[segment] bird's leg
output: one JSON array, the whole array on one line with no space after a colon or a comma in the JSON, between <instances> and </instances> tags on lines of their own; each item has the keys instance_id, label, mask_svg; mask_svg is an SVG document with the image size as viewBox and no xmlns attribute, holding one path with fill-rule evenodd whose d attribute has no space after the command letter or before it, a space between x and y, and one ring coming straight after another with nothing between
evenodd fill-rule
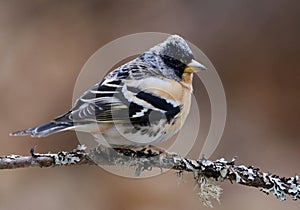
<instances>
[{"instance_id":1,"label":"bird's leg","mask_svg":"<svg viewBox=\"0 0 300 210\"><path fill-rule=\"evenodd\" d=\"M30 153L33 158L35 158L39 156L35 154L35 149L37 145L36 145L30 149Z\"/></svg>"}]
</instances>

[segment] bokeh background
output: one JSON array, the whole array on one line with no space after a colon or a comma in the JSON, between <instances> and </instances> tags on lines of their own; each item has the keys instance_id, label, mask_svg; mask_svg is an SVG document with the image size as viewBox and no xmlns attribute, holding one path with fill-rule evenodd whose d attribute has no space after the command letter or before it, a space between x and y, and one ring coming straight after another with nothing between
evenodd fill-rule
<instances>
[{"instance_id":1,"label":"bokeh background","mask_svg":"<svg viewBox=\"0 0 300 210\"><path fill-rule=\"evenodd\" d=\"M300 117L300 73L299 69L300 51L300 4L298 0L226 1L89 1L9 1L1 0L0 8L0 155L19 154L28 155L30 149L36 145L36 150L41 153L50 151L71 150L78 144L75 134L71 132L62 133L43 139L32 139L28 137L8 137L9 132L46 122L69 109L71 105L74 84L82 66L97 49L116 38L133 33L153 31L179 34L196 45L208 56L215 66L222 80L226 92L228 108L228 118L223 138L211 159L223 157L230 159L234 156L238 156L237 162L258 167L265 171L273 172L285 176L300 174L299 159L300 135L299 131ZM186 209L206 209L200 202L194 190L195 184L190 174L185 175L185 182L178 185L178 177L171 171L163 175L145 179L127 179L113 175L96 166L73 167L42 169L37 168L0 171L0 210L29 209L105 209L109 210ZM216 209L247 209L299 209L299 202L289 200L282 202L255 189L225 182L219 184L225 189L221 199L221 205L214 203ZM206 96L197 80L195 86L195 94ZM209 117L208 102L203 102L202 116ZM203 122L203 134L208 124ZM192 151L190 155L195 156L196 152Z\"/></svg>"}]
</instances>

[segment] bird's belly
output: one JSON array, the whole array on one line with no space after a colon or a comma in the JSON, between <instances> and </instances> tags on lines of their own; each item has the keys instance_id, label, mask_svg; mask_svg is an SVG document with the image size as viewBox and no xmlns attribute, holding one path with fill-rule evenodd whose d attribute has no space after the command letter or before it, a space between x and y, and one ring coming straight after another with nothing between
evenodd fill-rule
<instances>
[{"instance_id":1,"label":"bird's belly","mask_svg":"<svg viewBox=\"0 0 300 210\"><path fill-rule=\"evenodd\" d=\"M165 122L161 122L156 125L147 126L135 127L130 124L126 125L122 124L117 124L109 129L102 133L95 133L93 134L97 141L101 144L105 143L110 145L114 147L136 147L155 144L166 140L170 138L178 132L181 126L179 126L180 119L177 119L169 123Z\"/></svg>"}]
</instances>

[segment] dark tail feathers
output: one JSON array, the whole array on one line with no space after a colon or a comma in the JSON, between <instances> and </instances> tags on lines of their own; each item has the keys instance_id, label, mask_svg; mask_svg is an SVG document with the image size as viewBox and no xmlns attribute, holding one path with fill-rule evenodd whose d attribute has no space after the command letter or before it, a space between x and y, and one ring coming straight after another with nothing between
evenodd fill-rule
<instances>
[{"instance_id":1,"label":"dark tail feathers","mask_svg":"<svg viewBox=\"0 0 300 210\"><path fill-rule=\"evenodd\" d=\"M52 134L63 131L72 129L73 127L73 122L57 122L54 121L47 123L36 127L30 128L26 130L19 131L9 134L12 136L21 136L30 135L33 137L45 137Z\"/></svg>"}]
</instances>

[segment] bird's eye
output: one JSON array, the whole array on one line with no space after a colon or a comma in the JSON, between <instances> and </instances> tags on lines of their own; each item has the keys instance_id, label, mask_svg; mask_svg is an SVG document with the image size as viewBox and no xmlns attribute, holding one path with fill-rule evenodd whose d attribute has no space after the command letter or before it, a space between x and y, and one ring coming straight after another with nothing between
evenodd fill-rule
<instances>
[{"instance_id":1,"label":"bird's eye","mask_svg":"<svg viewBox=\"0 0 300 210\"><path fill-rule=\"evenodd\" d=\"M163 55L161 56L165 64L170 67L177 69L184 69L186 66L187 65L183 63L179 60L175 58L171 57L167 55Z\"/></svg>"},{"instance_id":2,"label":"bird's eye","mask_svg":"<svg viewBox=\"0 0 300 210\"><path fill-rule=\"evenodd\" d=\"M161 57L164 62L168 67L172 68L177 76L181 78L182 75L186 66L186 64L175 58L171 57L167 55L161 55Z\"/></svg>"}]
</instances>

